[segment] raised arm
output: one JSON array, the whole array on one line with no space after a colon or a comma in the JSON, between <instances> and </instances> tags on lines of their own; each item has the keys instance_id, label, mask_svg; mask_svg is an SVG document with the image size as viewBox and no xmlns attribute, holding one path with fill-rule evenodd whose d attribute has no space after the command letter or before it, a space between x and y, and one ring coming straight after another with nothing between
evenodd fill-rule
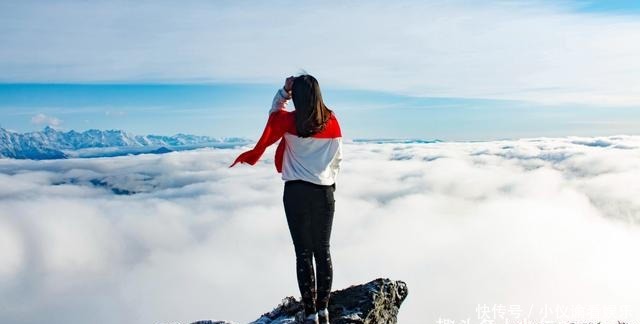
<instances>
[{"instance_id":1,"label":"raised arm","mask_svg":"<svg viewBox=\"0 0 640 324\"><path fill-rule=\"evenodd\" d=\"M292 89L295 77L291 76L286 78L284 86L277 91L275 95L273 100L271 110L270 108L269 114L278 111L286 111L286 106L289 101L292 97L291 92L292 94Z\"/></svg>"},{"instance_id":2,"label":"raised arm","mask_svg":"<svg viewBox=\"0 0 640 324\"><path fill-rule=\"evenodd\" d=\"M269 110L269 114L281 110L286 110L286 107L290 99L291 99L291 95L283 88L279 88L274 97L272 103L271 109Z\"/></svg>"}]
</instances>

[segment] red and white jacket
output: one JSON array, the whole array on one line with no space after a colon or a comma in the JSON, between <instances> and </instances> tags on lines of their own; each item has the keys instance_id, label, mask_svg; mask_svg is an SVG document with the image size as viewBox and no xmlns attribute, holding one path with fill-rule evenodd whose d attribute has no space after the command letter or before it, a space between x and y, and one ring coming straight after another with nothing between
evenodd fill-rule
<instances>
[{"instance_id":1,"label":"red and white jacket","mask_svg":"<svg viewBox=\"0 0 640 324\"><path fill-rule=\"evenodd\" d=\"M275 154L275 162L276 170L282 174L282 180L303 180L322 185L333 185L339 172L342 158L342 139L340 127L336 116L332 113L325 128L320 132L306 138L298 137L295 122L295 112L286 110L286 106L291 98L282 87L277 92L273 100L267 123L261 136L254 148L239 155L230 167L239 162L253 165L260 159L266 148L281 139Z\"/></svg>"}]
</instances>

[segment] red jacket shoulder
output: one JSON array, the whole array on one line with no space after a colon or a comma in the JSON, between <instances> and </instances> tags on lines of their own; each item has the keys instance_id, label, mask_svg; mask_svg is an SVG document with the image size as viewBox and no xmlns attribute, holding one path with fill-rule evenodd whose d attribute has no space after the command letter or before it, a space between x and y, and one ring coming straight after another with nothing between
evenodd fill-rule
<instances>
[{"instance_id":1,"label":"red jacket shoulder","mask_svg":"<svg viewBox=\"0 0 640 324\"><path fill-rule=\"evenodd\" d=\"M317 138L333 138L342 137L341 132L340 126L337 118L333 112L332 112L330 116L324 129L320 132L312 136L312 137Z\"/></svg>"}]
</instances>

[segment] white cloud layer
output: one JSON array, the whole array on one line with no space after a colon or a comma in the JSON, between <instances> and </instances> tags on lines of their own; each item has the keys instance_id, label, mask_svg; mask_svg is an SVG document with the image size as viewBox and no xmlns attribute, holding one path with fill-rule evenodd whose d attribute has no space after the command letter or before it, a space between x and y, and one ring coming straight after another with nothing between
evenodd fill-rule
<instances>
[{"instance_id":1,"label":"white cloud layer","mask_svg":"<svg viewBox=\"0 0 640 324\"><path fill-rule=\"evenodd\" d=\"M640 104L640 59L640 22L636 16L611 13L589 13L574 11L569 2L493 1L378 1L354 2L244 1L240 2L200 1L175 2L167 1L94 1L65 0L53 2L27 1L0 4L0 26L9 32L0 34L3 49L0 53L1 81L176 81L277 82L302 68L319 77L326 86L381 90L419 96L512 99L556 104L569 103L633 106Z\"/></svg>"},{"instance_id":2,"label":"white cloud layer","mask_svg":"<svg viewBox=\"0 0 640 324\"><path fill-rule=\"evenodd\" d=\"M601 307L595 315L582 314L590 320L640 320L638 248L640 241L640 136L535 138L512 141L478 142L449 142L429 144L346 144L344 166L338 178L332 244L335 290L379 277L406 280L410 293L400 312L399 323L433 323L440 317L477 322L476 304L518 305L535 320L544 307ZM241 150L210 149L124 157L41 161L0 160L0 317L1 323L160 323L187 322L202 319L224 319L247 323L270 309L285 295L299 296L295 274L295 257L282 206L282 181L273 166L273 145L258 165L226 168ZM136 192L132 195L114 195L113 188Z\"/></svg>"}]
</instances>

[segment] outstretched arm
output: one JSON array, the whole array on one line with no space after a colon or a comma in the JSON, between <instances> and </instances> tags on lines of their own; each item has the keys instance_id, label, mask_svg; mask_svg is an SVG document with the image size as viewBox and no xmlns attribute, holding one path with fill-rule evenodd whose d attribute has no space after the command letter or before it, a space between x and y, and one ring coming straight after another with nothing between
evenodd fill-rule
<instances>
[{"instance_id":1,"label":"outstretched arm","mask_svg":"<svg viewBox=\"0 0 640 324\"><path fill-rule=\"evenodd\" d=\"M232 167L239 162L246 163L253 165L257 162L264 152L266 148L282 138L286 129L286 117L287 115L286 106L288 102L292 97L291 95L293 84L295 77L291 76L286 79L283 87L278 90L272 102L272 106L269 112L269 118L260 138L253 149L240 154L233 163L228 167ZM281 143L276 152L281 155L283 147ZM280 162L276 161L277 167Z\"/></svg>"},{"instance_id":2,"label":"outstretched arm","mask_svg":"<svg viewBox=\"0 0 640 324\"><path fill-rule=\"evenodd\" d=\"M274 113L270 114L269 118L261 136L254 148L239 155L230 167L232 167L239 162L252 164L253 166L263 154L267 147L273 144L281 138L285 132L284 118L285 111L281 112L277 111Z\"/></svg>"}]
</instances>

